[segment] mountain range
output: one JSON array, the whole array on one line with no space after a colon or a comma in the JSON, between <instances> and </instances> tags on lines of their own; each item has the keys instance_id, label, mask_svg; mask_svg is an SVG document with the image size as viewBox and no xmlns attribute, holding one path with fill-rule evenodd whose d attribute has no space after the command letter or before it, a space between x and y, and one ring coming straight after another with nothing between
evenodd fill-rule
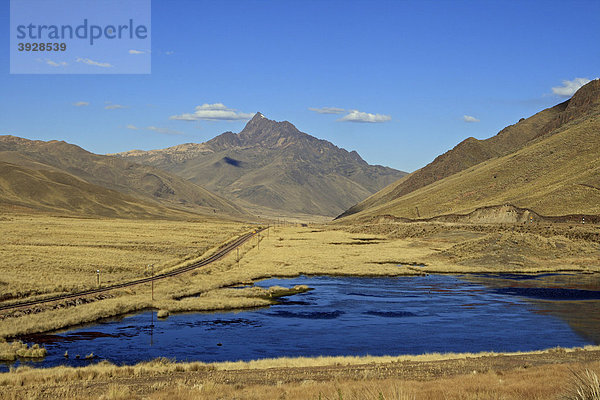
<instances>
[{"instance_id":1,"label":"mountain range","mask_svg":"<svg viewBox=\"0 0 600 400\"><path fill-rule=\"evenodd\" d=\"M246 210L258 215L301 214L336 216L343 222L352 223L383 216L412 220L471 215L490 222L489 213L499 212L516 214L522 223L525 215L548 216L600 216L600 80L594 80L582 87L568 100L507 127L494 136L484 140L468 138L424 167L410 174L386 167L369 165L354 151L350 152L300 131L288 121L276 122L257 112L240 133L226 132L204 143L188 143L164 149L146 151L134 150L114 155L98 155L66 142L30 140L8 135L0 137L0 209L25 210L80 215L137 218L175 217L186 218L198 214L229 218L253 218ZM511 220L505 215L497 221Z\"/></svg>"},{"instance_id":2,"label":"mountain range","mask_svg":"<svg viewBox=\"0 0 600 400\"><path fill-rule=\"evenodd\" d=\"M158 169L129 162L120 158L93 154L75 145L60 141L48 141L30 140L8 135L0 136L0 205L4 208L96 216L148 218L182 216L198 214L237 216L248 216L247 212L233 203L220 197L193 183Z\"/></svg>"},{"instance_id":3,"label":"mountain range","mask_svg":"<svg viewBox=\"0 0 600 400\"><path fill-rule=\"evenodd\" d=\"M136 150L114 154L125 160L158 168L182 177L241 205L256 214L286 212L292 214L306 214L328 216L336 216L354 204L364 199L407 174L391 168L368 164L354 151L349 152L330 143L302 132L288 121L278 122L269 119L257 112L240 133L226 132L204 143L188 143L164 149L147 151Z\"/></svg>"},{"instance_id":4,"label":"mountain range","mask_svg":"<svg viewBox=\"0 0 600 400\"><path fill-rule=\"evenodd\" d=\"M579 89L569 100L540 112L504 129L493 137L483 140L468 138L424 167L406 176L344 212L338 217L348 222L360 218L387 215L410 219L430 218L447 214L466 214L482 207L506 205L530 209L541 215L554 216L574 214L600 215L600 80L593 80Z\"/></svg>"}]
</instances>

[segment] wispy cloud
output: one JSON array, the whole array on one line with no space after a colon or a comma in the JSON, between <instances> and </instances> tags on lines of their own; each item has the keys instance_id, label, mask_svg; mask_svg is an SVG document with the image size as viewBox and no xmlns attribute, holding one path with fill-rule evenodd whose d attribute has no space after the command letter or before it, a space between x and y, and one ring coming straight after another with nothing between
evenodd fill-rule
<instances>
[{"instance_id":1,"label":"wispy cloud","mask_svg":"<svg viewBox=\"0 0 600 400\"><path fill-rule=\"evenodd\" d=\"M62 61L56 62L52 60L48 59L44 59L44 62L48 65L49 65L53 67L65 67L69 64L66 62Z\"/></svg>"},{"instance_id":2,"label":"wispy cloud","mask_svg":"<svg viewBox=\"0 0 600 400\"><path fill-rule=\"evenodd\" d=\"M162 134L169 135L183 135L183 132L178 131L165 128L152 126L148 126L146 129Z\"/></svg>"},{"instance_id":3,"label":"wispy cloud","mask_svg":"<svg viewBox=\"0 0 600 400\"><path fill-rule=\"evenodd\" d=\"M143 54L147 53L146 51L134 50L136 49L131 49L127 52L129 52L129 54L137 55L139 54Z\"/></svg>"},{"instance_id":4,"label":"wispy cloud","mask_svg":"<svg viewBox=\"0 0 600 400\"><path fill-rule=\"evenodd\" d=\"M88 58L82 58L78 57L75 62L82 63L89 65L105 68L110 68L114 66L109 63L105 63L92 60Z\"/></svg>"},{"instance_id":5,"label":"wispy cloud","mask_svg":"<svg viewBox=\"0 0 600 400\"><path fill-rule=\"evenodd\" d=\"M77 107L87 106L91 103L84 101L79 101L72 104Z\"/></svg>"},{"instance_id":6,"label":"wispy cloud","mask_svg":"<svg viewBox=\"0 0 600 400\"><path fill-rule=\"evenodd\" d=\"M473 116L468 115L464 115L463 117L463 121L469 123L474 123L479 122L481 121L477 118Z\"/></svg>"},{"instance_id":7,"label":"wispy cloud","mask_svg":"<svg viewBox=\"0 0 600 400\"><path fill-rule=\"evenodd\" d=\"M227 107L221 103L208 104L204 104L196 107L194 112L171 116L170 119L175 120L191 121L204 120L227 120L231 121L236 120L247 120L252 118L254 114L248 113L243 113Z\"/></svg>"},{"instance_id":8,"label":"wispy cloud","mask_svg":"<svg viewBox=\"0 0 600 400\"><path fill-rule=\"evenodd\" d=\"M570 81L568 80L562 80L562 86L552 87L552 92L556 95L562 97L570 97L580 88L584 85L590 82L590 79L584 78L576 78Z\"/></svg>"},{"instance_id":9,"label":"wispy cloud","mask_svg":"<svg viewBox=\"0 0 600 400\"><path fill-rule=\"evenodd\" d=\"M127 127L125 128L132 130L138 130L141 129L136 126L131 124L129 124L125 126Z\"/></svg>"},{"instance_id":10,"label":"wispy cloud","mask_svg":"<svg viewBox=\"0 0 600 400\"><path fill-rule=\"evenodd\" d=\"M117 104L109 104L104 107L104 108L108 110L121 109L125 109L130 107L128 106Z\"/></svg>"},{"instance_id":11,"label":"wispy cloud","mask_svg":"<svg viewBox=\"0 0 600 400\"><path fill-rule=\"evenodd\" d=\"M327 107L315 108L309 107L309 110L313 111L320 114L341 114L345 112L345 109L333 107Z\"/></svg>"},{"instance_id":12,"label":"wispy cloud","mask_svg":"<svg viewBox=\"0 0 600 400\"><path fill-rule=\"evenodd\" d=\"M363 112L356 110L349 110L348 114L337 120L339 121L343 121L361 123L381 123L386 122L391 120L391 116L387 115L379 114L375 114Z\"/></svg>"},{"instance_id":13,"label":"wispy cloud","mask_svg":"<svg viewBox=\"0 0 600 400\"><path fill-rule=\"evenodd\" d=\"M174 51L166 51L165 53L166 55L170 55L174 54Z\"/></svg>"}]
</instances>

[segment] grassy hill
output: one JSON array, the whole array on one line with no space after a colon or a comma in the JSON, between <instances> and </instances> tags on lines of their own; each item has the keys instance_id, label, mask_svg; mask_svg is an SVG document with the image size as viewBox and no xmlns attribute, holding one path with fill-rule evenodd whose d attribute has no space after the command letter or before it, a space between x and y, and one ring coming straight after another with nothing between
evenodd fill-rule
<instances>
[{"instance_id":1,"label":"grassy hill","mask_svg":"<svg viewBox=\"0 0 600 400\"><path fill-rule=\"evenodd\" d=\"M6 211L16 210L20 211L29 210L61 214L80 215L126 218L152 218L178 215L182 216L187 214L154 204L108 189L88 183L71 175L54 170L35 170L4 162L0 162L0 209Z\"/></svg>"},{"instance_id":2,"label":"grassy hill","mask_svg":"<svg viewBox=\"0 0 600 400\"><path fill-rule=\"evenodd\" d=\"M268 209L293 213L334 216L406 174L387 167L368 165L357 153L344 150L327 141L318 139L300 131L288 121L279 122L271 121L258 112L239 134L226 132L202 144L190 143L159 150L145 151L134 150L117 155L127 160L156 167L178 175L245 206L249 209Z\"/></svg>"},{"instance_id":3,"label":"grassy hill","mask_svg":"<svg viewBox=\"0 0 600 400\"><path fill-rule=\"evenodd\" d=\"M468 213L480 207L508 204L530 209L541 215L600 214L600 81L595 80L582 87L570 100L548 109L505 129L492 138L481 141L469 138L425 167L391 185L345 212L342 216L347 220L364 216L385 215L415 219L455 213L459 214Z\"/></svg>"},{"instance_id":4,"label":"grassy hill","mask_svg":"<svg viewBox=\"0 0 600 400\"><path fill-rule=\"evenodd\" d=\"M136 164L114 157L93 154L77 146L60 141L34 141L7 135L0 137L0 158L2 162L2 191L0 197L3 204L20 205L41 210L61 210L65 212L106 216L138 216L143 215L166 216L181 215L185 213L200 213L236 216L248 215L243 209L199 186L173 175L151 167Z\"/></svg>"}]
</instances>

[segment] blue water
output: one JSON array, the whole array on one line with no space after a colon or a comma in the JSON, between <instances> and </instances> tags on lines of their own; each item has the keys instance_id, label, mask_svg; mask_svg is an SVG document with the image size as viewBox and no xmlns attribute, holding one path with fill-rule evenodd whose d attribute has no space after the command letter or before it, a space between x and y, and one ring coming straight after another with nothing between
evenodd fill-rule
<instances>
[{"instance_id":1,"label":"blue water","mask_svg":"<svg viewBox=\"0 0 600 400\"><path fill-rule=\"evenodd\" d=\"M393 355L435 352L522 351L562 346L566 347L581 346L594 343L594 339L572 329L565 319L552 314L553 292L558 296L555 301L573 315L578 303L561 301L564 297L589 300L586 306L598 309L600 291L577 288L534 288L527 279L508 285L513 279L462 277L432 275L420 277L371 278L343 277L300 277L292 279L271 279L258 282L259 286L267 287L275 285L290 286L301 284L307 285L315 290L281 299L281 303L270 307L239 312L177 314L158 321L154 312L146 312L54 334L32 336L24 340L42 343L50 352L42 362L28 362L36 366L83 365L105 359L117 364L131 364L159 357L167 357L182 361L210 361L243 360L287 356L352 355ZM92 352L98 357L91 361L82 358ZM63 356L65 350L71 355L67 360ZM0 369L6 370L9 364L3 364ZM530 301L538 295L540 301Z\"/></svg>"}]
</instances>

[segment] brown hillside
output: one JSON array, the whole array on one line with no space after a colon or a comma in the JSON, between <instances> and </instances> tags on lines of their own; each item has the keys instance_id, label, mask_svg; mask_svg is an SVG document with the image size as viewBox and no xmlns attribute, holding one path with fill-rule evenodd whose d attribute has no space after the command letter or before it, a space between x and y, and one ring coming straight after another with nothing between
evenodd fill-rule
<instances>
[{"instance_id":1,"label":"brown hillside","mask_svg":"<svg viewBox=\"0 0 600 400\"><path fill-rule=\"evenodd\" d=\"M600 93L600 81L596 80L583 87L568 101L503 130L496 136L485 141L466 140L451 151L439 157L430 165L392 185L346 212L345 217L357 212L354 216L391 214L398 217L413 218L429 218L445 214L468 213L480 207L507 204L530 209L542 215L553 216L571 214L600 214ZM434 180L426 186L410 190L419 177L440 169L442 165L462 170ZM489 158L471 167L465 167L482 154L492 154L485 149L493 148L503 148L506 154ZM506 150L518 144L519 148L511 153Z\"/></svg>"},{"instance_id":2,"label":"brown hillside","mask_svg":"<svg viewBox=\"0 0 600 400\"><path fill-rule=\"evenodd\" d=\"M31 210L61 214L127 218L148 218L184 216L189 214L160 206L121 193L88 183L71 175L54 170L35 170L0 161L0 209L5 211L16 210Z\"/></svg>"},{"instance_id":3,"label":"brown hillside","mask_svg":"<svg viewBox=\"0 0 600 400\"><path fill-rule=\"evenodd\" d=\"M77 146L61 141L35 141L8 135L0 137L0 160L15 166L19 166L45 174L52 172L58 172L68 176L75 177L86 183L134 197L145 203L154 203L162 209L175 207L188 212L208 212L241 216L245 213L241 208L195 184L158 169L129 162L116 157L97 155L89 152ZM106 206L111 207L110 199L106 197ZM32 199L22 198L25 203Z\"/></svg>"},{"instance_id":4,"label":"brown hillside","mask_svg":"<svg viewBox=\"0 0 600 400\"><path fill-rule=\"evenodd\" d=\"M472 137L465 140L449 151L437 157L434 161L387 188L345 211L340 217L351 215L365 209L381 205L449 176L485 161L515 152L534 140L557 131L561 126L586 114L597 107L600 102L600 80L594 80L583 87L570 99L558 105L540 112L531 117L505 128L493 137L483 140L478 140Z\"/></svg>"},{"instance_id":5,"label":"brown hillside","mask_svg":"<svg viewBox=\"0 0 600 400\"><path fill-rule=\"evenodd\" d=\"M544 142L549 149L542 159L520 160L523 164L515 164L513 156L507 159L513 160L502 167L507 169L502 175L507 179L516 179L508 186L521 185L527 182L528 190L533 190L530 176L533 171L547 174L558 169L554 176L564 176L566 182L572 180L567 165L569 161L557 156L566 152L570 146L574 151L568 157L585 162L593 163L600 151L594 153L598 135L595 117L600 110L600 80L595 80L582 87L571 99L556 106L545 110L504 129L495 136L485 140L467 139L448 152L436 158L432 163L400 180L351 208L339 217L347 216L364 211L371 211L404 200L412 204L403 216L410 218L425 217L454 212L461 203L459 198L453 200L456 204L446 204L448 199L444 198L434 199L441 205L428 213L417 215L416 208L425 211L417 200L421 196L416 192L431 185L431 189L446 180L460 186L451 192L456 193L461 191L479 193L477 202L463 202L463 211L486 205L501 204L506 201L499 198L518 199L512 196L498 196L497 190L501 188L498 174L485 184L490 187L489 195L493 193L497 203L491 203L483 187L473 187L469 185L485 183L463 181L464 176L471 170L501 163L510 155L528 147ZM542 207L552 215L558 215L562 212L558 207ZM563 141L547 141L550 137L560 133ZM587 138L580 148L572 147L580 142L583 136ZM579 186L584 191L595 190L586 186ZM583 179L581 185L595 185ZM585 179L594 181L593 174ZM425 204L431 204L432 200L424 200ZM534 204L518 203L526 207ZM582 205L576 209L590 209ZM541 198L537 206L544 202ZM536 210L543 213L541 208ZM569 211L567 206L564 211Z\"/></svg>"}]
</instances>

